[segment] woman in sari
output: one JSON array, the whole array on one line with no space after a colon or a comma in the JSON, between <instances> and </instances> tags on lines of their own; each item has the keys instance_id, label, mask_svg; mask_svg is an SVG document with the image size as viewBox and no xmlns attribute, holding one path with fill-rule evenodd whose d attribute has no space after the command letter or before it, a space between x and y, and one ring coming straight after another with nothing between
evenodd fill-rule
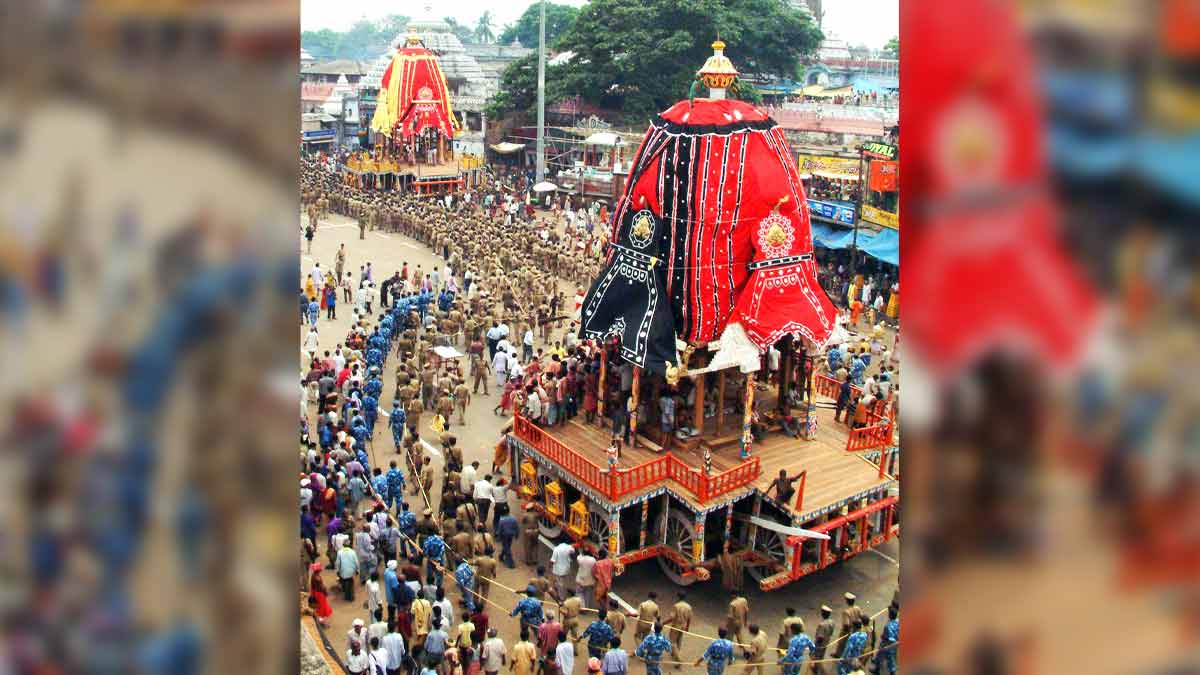
<instances>
[{"instance_id":1,"label":"woman in sari","mask_svg":"<svg viewBox=\"0 0 1200 675\"><path fill-rule=\"evenodd\" d=\"M313 563L310 567L310 603L319 623L324 624L333 611L328 601L327 590L320 574L322 567L321 563Z\"/></svg>"}]
</instances>

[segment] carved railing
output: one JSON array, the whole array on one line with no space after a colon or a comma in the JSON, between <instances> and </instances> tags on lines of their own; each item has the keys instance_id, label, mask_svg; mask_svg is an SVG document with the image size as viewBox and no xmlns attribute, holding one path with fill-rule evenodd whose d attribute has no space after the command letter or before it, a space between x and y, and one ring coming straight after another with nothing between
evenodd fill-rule
<instances>
[{"instance_id":1,"label":"carved railing","mask_svg":"<svg viewBox=\"0 0 1200 675\"><path fill-rule=\"evenodd\" d=\"M518 415L514 421L514 431L520 439L585 483L602 494L609 495L610 482L606 472L581 454L570 448L530 421Z\"/></svg>"},{"instance_id":2,"label":"carved railing","mask_svg":"<svg viewBox=\"0 0 1200 675\"><path fill-rule=\"evenodd\" d=\"M755 457L721 473L708 475L670 453L627 469L606 470L561 442L551 434L521 416L514 419L514 434L522 441L608 499L613 501L639 490L670 480L691 493L701 503L746 485L757 479L761 472L760 459Z\"/></svg>"}]
</instances>

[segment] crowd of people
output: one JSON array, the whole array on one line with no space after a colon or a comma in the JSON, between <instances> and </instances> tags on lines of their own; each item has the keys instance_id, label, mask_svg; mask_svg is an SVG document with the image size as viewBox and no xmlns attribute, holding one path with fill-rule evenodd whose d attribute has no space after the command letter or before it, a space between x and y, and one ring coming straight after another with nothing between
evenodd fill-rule
<instances>
[{"instance_id":1,"label":"crowd of people","mask_svg":"<svg viewBox=\"0 0 1200 675\"><path fill-rule=\"evenodd\" d=\"M594 345L579 340L563 297L575 286L577 297L597 270L607 234L595 225L606 217L604 204L577 207L566 200L538 219L522 198L523 176L508 185L436 199L359 189L311 161L301 178L309 246L322 216L330 211L357 219L361 236L371 229L403 234L429 246L443 263L429 270L407 265L385 277L368 262L351 271L343 245L327 268L316 262L304 273L300 301L304 372L301 391L300 520L304 606L323 625L333 616L332 593L366 613L354 621L344 644L344 664L351 673L446 675L507 670L521 675L573 673L577 656L585 670L613 675L628 673L631 653L653 674L666 662L681 667L680 648L692 625L692 610L683 591L669 610L661 612L653 592L631 613L608 597L621 566L606 551L563 538L551 543L549 576L539 562L539 514L528 505L522 510L502 473L509 454L501 436L490 468L465 460L453 429L464 424L467 405L493 380L501 396L495 412L518 410L537 423L551 426L596 410L599 357ZM829 609L812 639L791 609L778 636L772 660L765 631L751 621L746 597L734 596L726 623L695 663L719 674L739 655L755 664L779 663L784 673L799 673L807 658L816 672L850 673L868 665L894 672L898 605L880 635L849 597L838 636ZM501 564L515 570L518 549L533 574L523 589L504 588L496 576ZM335 318L339 302L352 314L350 330L323 343L321 329ZM502 637L491 618L500 610L519 619L519 634ZM465 346L467 366L435 355L437 346ZM396 374L389 409L383 378L388 367ZM393 454L384 454L374 441L390 432ZM435 486L434 456L440 459L442 480Z\"/></svg>"}]
</instances>

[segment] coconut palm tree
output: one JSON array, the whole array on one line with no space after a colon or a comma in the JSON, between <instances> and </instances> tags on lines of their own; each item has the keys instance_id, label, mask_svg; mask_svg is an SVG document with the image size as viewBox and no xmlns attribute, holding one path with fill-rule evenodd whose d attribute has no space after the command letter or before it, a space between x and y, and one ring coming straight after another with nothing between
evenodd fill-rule
<instances>
[{"instance_id":1,"label":"coconut palm tree","mask_svg":"<svg viewBox=\"0 0 1200 675\"><path fill-rule=\"evenodd\" d=\"M492 25L493 19L490 11L485 11L479 18L474 32L477 40L483 43L490 43L494 41L495 35L492 30Z\"/></svg>"}]
</instances>

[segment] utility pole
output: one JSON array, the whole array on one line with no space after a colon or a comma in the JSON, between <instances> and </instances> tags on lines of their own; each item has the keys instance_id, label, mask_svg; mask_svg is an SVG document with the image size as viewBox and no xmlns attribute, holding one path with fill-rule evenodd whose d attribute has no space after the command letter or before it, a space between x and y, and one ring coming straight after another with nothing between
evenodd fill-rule
<instances>
[{"instance_id":1,"label":"utility pole","mask_svg":"<svg viewBox=\"0 0 1200 675\"><path fill-rule=\"evenodd\" d=\"M857 264L856 264L858 252L857 245L859 226L862 216L863 206L867 184L864 168L864 151L861 145L858 148L860 156L859 159L859 192L856 207L851 250L850 271L849 275L851 287L855 276Z\"/></svg>"},{"instance_id":2,"label":"utility pole","mask_svg":"<svg viewBox=\"0 0 1200 675\"><path fill-rule=\"evenodd\" d=\"M545 178L545 31L545 0L540 1L539 46L537 94L537 119L538 125L536 147L537 156L536 161L536 183L544 182Z\"/></svg>"}]
</instances>

